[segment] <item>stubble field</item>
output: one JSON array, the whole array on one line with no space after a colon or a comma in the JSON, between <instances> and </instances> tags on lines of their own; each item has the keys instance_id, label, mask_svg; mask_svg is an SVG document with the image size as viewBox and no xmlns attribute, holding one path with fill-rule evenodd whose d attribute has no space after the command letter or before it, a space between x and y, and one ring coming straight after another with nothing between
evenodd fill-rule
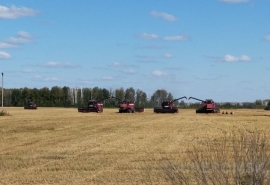
<instances>
[{"instance_id":1,"label":"stubble field","mask_svg":"<svg viewBox=\"0 0 270 185\"><path fill-rule=\"evenodd\" d=\"M126 184L169 184L162 170L163 162L170 161L181 162L185 160L186 149L210 141L218 141L222 134L239 129L248 129L270 133L270 112L259 110L233 110L235 115L215 114L195 114L195 110L181 110L175 114L154 114L150 108L143 113L125 114L119 114L117 109L104 109L104 113L78 113L76 108L39 108L35 110L25 110L21 108L4 108L11 116L0 116L0 184Z\"/></svg>"}]
</instances>

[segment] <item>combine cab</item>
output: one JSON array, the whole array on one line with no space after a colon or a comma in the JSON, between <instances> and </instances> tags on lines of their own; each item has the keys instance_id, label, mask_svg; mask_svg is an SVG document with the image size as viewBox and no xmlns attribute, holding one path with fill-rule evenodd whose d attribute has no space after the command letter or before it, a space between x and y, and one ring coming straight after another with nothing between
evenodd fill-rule
<instances>
[{"instance_id":1,"label":"combine cab","mask_svg":"<svg viewBox=\"0 0 270 185\"><path fill-rule=\"evenodd\" d=\"M89 100L88 105L87 107L83 108L78 108L78 112L84 112L82 113L93 112L99 113L103 112L103 103L101 101L93 100Z\"/></svg>"},{"instance_id":2,"label":"combine cab","mask_svg":"<svg viewBox=\"0 0 270 185\"><path fill-rule=\"evenodd\" d=\"M37 109L37 107L35 103L31 102L28 103L28 104L24 106L24 109Z\"/></svg>"},{"instance_id":3,"label":"combine cab","mask_svg":"<svg viewBox=\"0 0 270 185\"><path fill-rule=\"evenodd\" d=\"M154 107L154 113L178 113L179 109L178 111L178 107L174 107L173 102L181 99L186 98L187 100L186 96L176 99L172 100L164 100L162 103L162 107Z\"/></svg>"},{"instance_id":4,"label":"combine cab","mask_svg":"<svg viewBox=\"0 0 270 185\"><path fill-rule=\"evenodd\" d=\"M211 99L201 100L196 98L190 97L188 98L190 99L194 99L202 102L202 106L203 107L196 109L196 113L220 113L220 109L217 106L215 102Z\"/></svg>"}]
</instances>

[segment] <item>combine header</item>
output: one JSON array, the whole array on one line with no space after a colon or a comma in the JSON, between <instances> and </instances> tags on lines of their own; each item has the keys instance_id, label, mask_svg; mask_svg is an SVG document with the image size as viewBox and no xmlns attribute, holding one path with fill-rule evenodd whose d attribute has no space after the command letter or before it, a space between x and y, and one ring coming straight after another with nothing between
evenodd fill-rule
<instances>
[{"instance_id":1,"label":"combine header","mask_svg":"<svg viewBox=\"0 0 270 185\"><path fill-rule=\"evenodd\" d=\"M37 105L33 102L28 102L28 104L24 106L24 109L37 109Z\"/></svg>"},{"instance_id":2,"label":"combine header","mask_svg":"<svg viewBox=\"0 0 270 185\"><path fill-rule=\"evenodd\" d=\"M154 113L178 113L179 109L178 111L178 107L174 107L173 102L184 98L188 99L186 98L188 97L184 96L182 97L177 99L171 100L164 100L162 103L162 107L154 107Z\"/></svg>"},{"instance_id":3,"label":"combine header","mask_svg":"<svg viewBox=\"0 0 270 185\"><path fill-rule=\"evenodd\" d=\"M220 110L216 104L212 99L201 100L193 97L189 97L189 99L194 99L202 102L202 107L197 109L196 108L196 113L220 113Z\"/></svg>"}]
</instances>

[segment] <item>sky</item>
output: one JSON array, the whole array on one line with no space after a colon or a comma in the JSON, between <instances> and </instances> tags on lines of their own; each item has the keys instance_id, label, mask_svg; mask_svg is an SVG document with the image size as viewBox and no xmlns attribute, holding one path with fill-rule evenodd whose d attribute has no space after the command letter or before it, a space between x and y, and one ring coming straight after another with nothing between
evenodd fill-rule
<instances>
[{"instance_id":1,"label":"sky","mask_svg":"<svg viewBox=\"0 0 270 185\"><path fill-rule=\"evenodd\" d=\"M130 88L139 89L145 92L149 98L157 89L164 89L171 93L175 99L184 96L202 99L212 99L218 102L239 102L270 98L270 86L269 82L270 72L270 0L204 0L202 4L197 0L118 0L112 1L106 0L70 0L66 2L51 0L0 0L0 72L4 73L4 88L50 88L54 86L76 88L91 88L96 87L109 89Z\"/></svg>"}]
</instances>

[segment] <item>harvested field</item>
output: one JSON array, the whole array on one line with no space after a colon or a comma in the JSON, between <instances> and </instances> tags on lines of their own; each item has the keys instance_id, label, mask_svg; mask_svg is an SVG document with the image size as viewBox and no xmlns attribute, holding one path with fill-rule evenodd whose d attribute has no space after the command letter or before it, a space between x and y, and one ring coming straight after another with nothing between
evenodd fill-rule
<instances>
[{"instance_id":1,"label":"harvested field","mask_svg":"<svg viewBox=\"0 0 270 185\"><path fill-rule=\"evenodd\" d=\"M126 184L170 184L162 171L160 164L167 161L176 161L181 164L186 161L186 149L211 141L218 141L222 134L240 129L256 130L260 132L270 133L270 112L262 110L233 110L235 115L211 114L195 114L195 110L181 110L175 114L156 114L150 109L142 113L126 114L119 114L117 109L104 109L104 113L78 113L76 108L39 108L35 110L25 110L21 108L5 108L10 116L0 116L0 137L1 141L0 148L0 184Z\"/></svg>"}]
</instances>

